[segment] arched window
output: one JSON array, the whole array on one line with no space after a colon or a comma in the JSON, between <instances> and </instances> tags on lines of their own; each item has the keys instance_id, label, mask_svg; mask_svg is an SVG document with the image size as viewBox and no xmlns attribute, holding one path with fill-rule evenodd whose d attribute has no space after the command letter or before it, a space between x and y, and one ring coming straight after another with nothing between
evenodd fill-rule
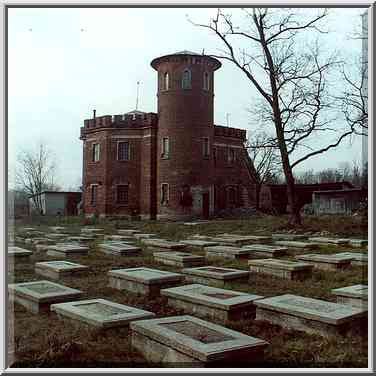
<instances>
[{"instance_id":1,"label":"arched window","mask_svg":"<svg viewBox=\"0 0 376 376\"><path fill-rule=\"evenodd\" d=\"M208 72L204 72L203 81L203 89L205 90L209 90L210 86L210 77Z\"/></svg>"},{"instance_id":2,"label":"arched window","mask_svg":"<svg viewBox=\"0 0 376 376\"><path fill-rule=\"evenodd\" d=\"M162 89L163 90L169 90L169 76L168 72L165 72L163 76Z\"/></svg>"},{"instance_id":3,"label":"arched window","mask_svg":"<svg viewBox=\"0 0 376 376\"><path fill-rule=\"evenodd\" d=\"M182 76L182 89L190 89L191 87L191 72L189 69L185 69Z\"/></svg>"}]
</instances>

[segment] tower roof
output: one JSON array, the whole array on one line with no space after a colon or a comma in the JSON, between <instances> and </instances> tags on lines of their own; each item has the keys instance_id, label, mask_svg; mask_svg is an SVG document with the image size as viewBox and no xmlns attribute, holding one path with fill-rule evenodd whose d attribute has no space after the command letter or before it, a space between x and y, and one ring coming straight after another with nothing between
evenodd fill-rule
<instances>
[{"instance_id":1,"label":"tower roof","mask_svg":"<svg viewBox=\"0 0 376 376\"><path fill-rule=\"evenodd\" d=\"M174 56L186 56L203 57L210 60L214 63L214 67L213 70L216 70L222 66L221 62L215 58L208 55L200 54L190 51L186 50L182 50L177 52L166 55L161 56L156 58L152 60L151 65L154 69L157 69L157 66L162 60L167 59Z\"/></svg>"}]
</instances>

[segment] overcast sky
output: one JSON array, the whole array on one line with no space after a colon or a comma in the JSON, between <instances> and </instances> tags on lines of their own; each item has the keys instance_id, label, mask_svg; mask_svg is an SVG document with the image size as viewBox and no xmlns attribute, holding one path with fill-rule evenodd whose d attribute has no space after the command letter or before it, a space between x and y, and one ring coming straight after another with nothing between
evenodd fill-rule
<instances>
[{"instance_id":1,"label":"overcast sky","mask_svg":"<svg viewBox=\"0 0 376 376\"><path fill-rule=\"evenodd\" d=\"M97 116L127 113L135 108L137 81L140 81L139 111L157 112L156 73L150 66L152 58L183 50L216 54L221 46L220 42L206 30L193 26L186 18L205 23L209 20L215 9L167 9L163 8L149 9L116 8L83 9L10 9L9 11L8 44L9 121L8 125L9 167L14 168L17 153L23 149L34 149L39 142L45 142L54 153L58 166L58 183L65 189L79 186L82 173L82 142L78 139L84 119L92 117L92 109L97 109ZM241 128L251 132L261 125L250 122L248 110L252 105L256 94L250 84L238 70L229 63L223 61L223 67L215 73L215 124L226 125L226 116L228 112L230 126ZM360 15L365 11L361 9L332 9L326 25L332 31L324 39L328 49L339 49L346 57L361 56L361 41L348 38L356 30L360 30ZM344 161L361 160L362 156L361 140L355 138L352 143L346 142L339 148L302 164L299 170L312 168L316 170L333 167Z\"/></svg>"}]
</instances>

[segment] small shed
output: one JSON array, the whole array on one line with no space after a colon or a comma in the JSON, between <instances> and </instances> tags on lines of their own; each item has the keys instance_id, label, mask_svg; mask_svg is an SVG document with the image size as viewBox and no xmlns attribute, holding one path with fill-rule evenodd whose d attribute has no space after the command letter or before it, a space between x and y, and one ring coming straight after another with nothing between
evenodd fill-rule
<instances>
[{"instance_id":1,"label":"small shed","mask_svg":"<svg viewBox=\"0 0 376 376\"><path fill-rule=\"evenodd\" d=\"M34 213L45 215L61 215L70 216L78 214L77 205L81 200L82 192L71 192L49 191L44 191L39 194L42 209L40 213L36 213L38 212L35 205L34 199L36 195L30 197L29 199L30 215Z\"/></svg>"},{"instance_id":2,"label":"small shed","mask_svg":"<svg viewBox=\"0 0 376 376\"><path fill-rule=\"evenodd\" d=\"M359 209L367 203L367 190L363 188L353 188L353 189L318 191L313 192L312 199L314 214L317 215L329 214L346 215L351 215L355 211Z\"/></svg>"}]
</instances>

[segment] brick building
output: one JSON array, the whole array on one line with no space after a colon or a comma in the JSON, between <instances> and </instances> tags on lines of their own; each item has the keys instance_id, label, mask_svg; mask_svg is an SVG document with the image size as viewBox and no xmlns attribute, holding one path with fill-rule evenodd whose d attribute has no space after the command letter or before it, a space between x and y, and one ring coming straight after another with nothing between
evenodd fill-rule
<instances>
[{"instance_id":1,"label":"brick building","mask_svg":"<svg viewBox=\"0 0 376 376\"><path fill-rule=\"evenodd\" d=\"M182 219L197 217L207 218L219 211L228 208L253 206L254 200L254 187L249 170L248 155L244 145L246 138L246 130L215 125L213 121L214 73L222 64L215 58L186 51L155 58L150 64L158 73L158 113L146 113L139 111L134 111L121 115L107 115L85 120L81 132L80 138L83 142L83 205L85 214L89 216L95 213L101 216L124 216L136 214L144 218L159 218Z\"/></svg>"}]
</instances>

